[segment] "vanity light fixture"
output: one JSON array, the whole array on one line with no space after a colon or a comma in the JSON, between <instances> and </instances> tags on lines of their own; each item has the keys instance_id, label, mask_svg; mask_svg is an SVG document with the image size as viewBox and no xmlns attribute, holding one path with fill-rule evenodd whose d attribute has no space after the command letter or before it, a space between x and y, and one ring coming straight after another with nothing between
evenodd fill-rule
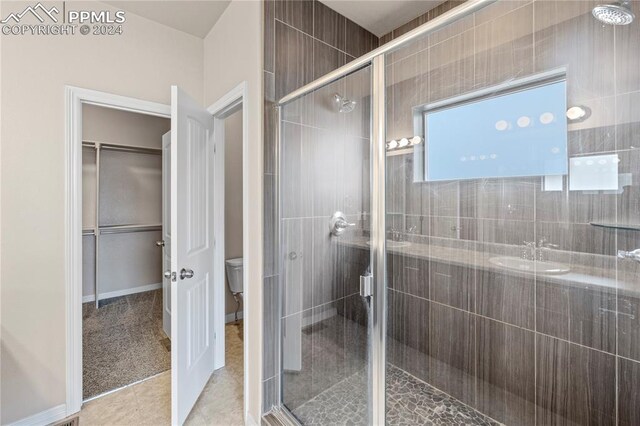
<instances>
[{"instance_id":1,"label":"vanity light fixture","mask_svg":"<svg viewBox=\"0 0 640 426\"><path fill-rule=\"evenodd\" d=\"M393 151L391 150L401 149L413 146L418 145L424 141L422 137L417 135L410 137L404 137L398 140L391 140L386 143L386 147L387 151Z\"/></svg>"}]
</instances>

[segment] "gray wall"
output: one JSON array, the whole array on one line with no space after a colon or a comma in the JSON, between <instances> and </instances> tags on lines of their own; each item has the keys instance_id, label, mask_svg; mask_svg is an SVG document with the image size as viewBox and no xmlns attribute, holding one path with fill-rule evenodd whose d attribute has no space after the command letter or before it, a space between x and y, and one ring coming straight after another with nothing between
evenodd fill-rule
<instances>
[{"instance_id":1,"label":"gray wall","mask_svg":"<svg viewBox=\"0 0 640 426\"><path fill-rule=\"evenodd\" d=\"M276 400L279 378L278 351L279 339L277 326L279 319L278 304L279 260L276 187L277 171L276 167L275 120L273 101L378 46L377 37L315 0L292 1L288 0L266 0L264 4L265 31L264 62L265 111L264 190L264 349L265 354L263 366L264 392L263 410L268 412ZM326 216L322 221L328 221L330 214L326 210L317 216ZM317 242L329 244L328 239L320 238ZM317 221L316 228L325 222ZM325 93L327 101L332 93ZM308 225L305 229L310 230L313 225ZM301 127L293 125L292 129ZM308 186L307 191L314 190Z\"/></svg>"},{"instance_id":2,"label":"gray wall","mask_svg":"<svg viewBox=\"0 0 640 426\"><path fill-rule=\"evenodd\" d=\"M242 111L240 110L225 119L225 239L225 259L238 258L243 257L243 206L242 201L243 187L242 140ZM226 314L234 313L237 305L227 284L225 302ZM242 303L239 310L242 311Z\"/></svg>"}]
</instances>

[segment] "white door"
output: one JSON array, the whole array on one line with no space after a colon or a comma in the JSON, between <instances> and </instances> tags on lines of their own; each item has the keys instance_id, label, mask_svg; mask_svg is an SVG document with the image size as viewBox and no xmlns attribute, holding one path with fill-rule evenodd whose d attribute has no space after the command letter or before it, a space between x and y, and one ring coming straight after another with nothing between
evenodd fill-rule
<instances>
[{"instance_id":1,"label":"white door","mask_svg":"<svg viewBox=\"0 0 640 426\"><path fill-rule=\"evenodd\" d=\"M163 272L172 270L171 269L171 196L171 132L168 132L162 136L162 243L162 266ZM171 337L171 281L169 277L163 276L163 329L166 335Z\"/></svg>"},{"instance_id":2,"label":"white door","mask_svg":"<svg viewBox=\"0 0 640 426\"><path fill-rule=\"evenodd\" d=\"M172 85L171 144L171 270L173 275L171 290L172 424L181 425L185 420L214 369L213 284L214 241L213 204L214 151L213 146L213 117L178 87Z\"/></svg>"}]
</instances>

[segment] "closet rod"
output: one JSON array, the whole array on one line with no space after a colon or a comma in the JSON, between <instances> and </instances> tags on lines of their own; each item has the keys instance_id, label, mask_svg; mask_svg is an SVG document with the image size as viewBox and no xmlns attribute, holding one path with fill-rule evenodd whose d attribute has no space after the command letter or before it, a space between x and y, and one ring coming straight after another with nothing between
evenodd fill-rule
<instances>
[{"instance_id":1,"label":"closet rod","mask_svg":"<svg viewBox=\"0 0 640 426\"><path fill-rule=\"evenodd\" d=\"M163 225L159 224L157 225L122 225L102 226L98 229L101 235L109 234L130 233L140 232L161 231Z\"/></svg>"},{"instance_id":2,"label":"closet rod","mask_svg":"<svg viewBox=\"0 0 640 426\"><path fill-rule=\"evenodd\" d=\"M109 150L127 152L146 154L157 155L162 155L162 148L151 148L131 145L119 144L113 144L97 142L89 141L83 141L82 144L85 147L89 147L93 148L98 144L102 150Z\"/></svg>"}]
</instances>

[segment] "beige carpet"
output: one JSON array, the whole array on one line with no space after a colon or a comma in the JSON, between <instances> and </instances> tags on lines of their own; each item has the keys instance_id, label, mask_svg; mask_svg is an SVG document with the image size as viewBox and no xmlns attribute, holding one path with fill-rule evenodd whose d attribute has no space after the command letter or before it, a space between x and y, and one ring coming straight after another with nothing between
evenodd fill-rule
<instances>
[{"instance_id":1,"label":"beige carpet","mask_svg":"<svg viewBox=\"0 0 640 426\"><path fill-rule=\"evenodd\" d=\"M86 399L149 377L170 369L171 364L169 348L166 341L167 337L162 330L162 289L141 293L101 301L101 308L96 310L94 302L83 304L83 398Z\"/></svg>"}]
</instances>

